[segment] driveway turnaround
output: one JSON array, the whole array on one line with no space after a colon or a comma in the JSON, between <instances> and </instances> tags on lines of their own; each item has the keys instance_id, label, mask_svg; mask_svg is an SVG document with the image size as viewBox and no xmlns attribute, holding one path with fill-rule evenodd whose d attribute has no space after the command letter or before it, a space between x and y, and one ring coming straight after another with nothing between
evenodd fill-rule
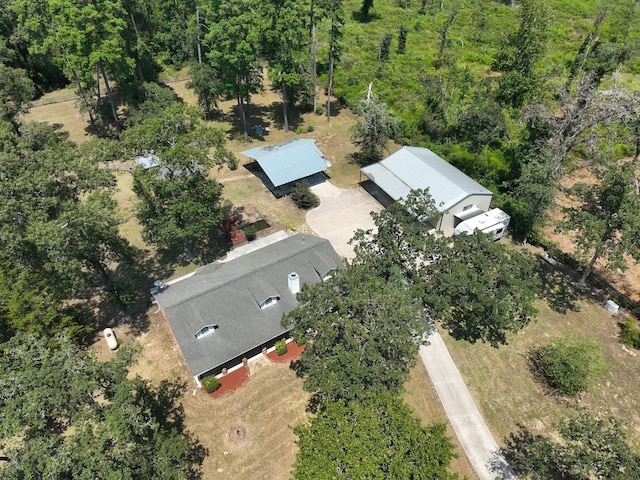
<instances>
[{"instance_id":1,"label":"driveway turnaround","mask_svg":"<svg viewBox=\"0 0 640 480\"><path fill-rule=\"evenodd\" d=\"M347 244L357 229L367 230L375 227L370 215L371 211L380 212L383 207L363 190L358 188L348 189L342 189L332 185L328 180L311 187L312 192L316 194L321 200L320 206L308 212L306 218L307 223L311 229L321 237L328 239L338 254L347 259L354 259L353 247Z\"/></svg>"},{"instance_id":2,"label":"driveway turnaround","mask_svg":"<svg viewBox=\"0 0 640 480\"><path fill-rule=\"evenodd\" d=\"M499 448L487 427L470 394L439 333L436 331L429 336L429 345L420 347L420 356L427 370L447 415L466 454L481 480L507 480L516 478L510 470L504 459L499 452Z\"/></svg>"}]
</instances>

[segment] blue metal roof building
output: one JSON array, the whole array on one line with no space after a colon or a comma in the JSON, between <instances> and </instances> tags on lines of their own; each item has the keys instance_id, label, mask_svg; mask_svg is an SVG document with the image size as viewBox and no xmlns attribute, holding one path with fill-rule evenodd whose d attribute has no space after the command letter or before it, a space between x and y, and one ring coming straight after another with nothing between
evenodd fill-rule
<instances>
[{"instance_id":1,"label":"blue metal roof building","mask_svg":"<svg viewBox=\"0 0 640 480\"><path fill-rule=\"evenodd\" d=\"M285 142L254 148L240 153L255 160L263 170L275 188L308 177L326 170L331 164L317 147L313 139L304 139L296 138Z\"/></svg>"}]
</instances>

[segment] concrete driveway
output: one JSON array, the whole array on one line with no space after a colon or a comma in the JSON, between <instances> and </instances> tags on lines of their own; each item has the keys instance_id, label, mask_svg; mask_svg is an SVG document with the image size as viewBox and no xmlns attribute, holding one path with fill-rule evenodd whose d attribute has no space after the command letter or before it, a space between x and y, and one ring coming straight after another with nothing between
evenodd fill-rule
<instances>
[{"instance_id":1,"label":"concrete driveway","mask_svg":"<svg viewBox=\"0 0 640 480\"><path fill-rule=\"evenodd\" d=\"M459 372L439 334L434 332L429 339L429 345L420 347L420 356L429 374L447 414L465 452L481 480L510 480L515 478L499 451L499 447L492 436L476 406ZM375 227L369 213L373 211L380 212L383 207L362 189L341 189L326 181L310 188L321 200L321 205L307 214L307 223L314 232L330 241L337 253L351 260L354 256L353 248L347 244L357 229L370 229Z\"/></svg>"},{"instance_id":2,"label":"concrete driveway","mask_svg":"<svg viewBox=\"0 0 640 480\"><path fill-rule=\"evenodd\" d=\"M341 189L326 181L310 188L321 200L320 206L308 212L306 218L307 223L314 232L321 237L328 239L338 254L345 258L350 259L354 258L353 247L347 244L357 229L365 230L375 228L370 215L371 211L380 212L383 207L363 190L358 188L348 189Z\"/></svg>"}]
</instances>

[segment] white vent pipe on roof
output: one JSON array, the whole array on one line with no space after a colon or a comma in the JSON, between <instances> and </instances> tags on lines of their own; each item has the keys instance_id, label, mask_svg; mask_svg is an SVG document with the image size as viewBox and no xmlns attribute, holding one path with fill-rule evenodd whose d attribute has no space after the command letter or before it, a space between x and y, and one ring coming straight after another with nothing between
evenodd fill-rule
<instances>
[{"instance_id":1,"label":"white vent pipe on roof","mask_svg":"<svg viewBox=\"0 0 640 480\"><path fill-rule=\"evenodd\" d=\"M296 272L292 272L288 274L288 286L290 290L294 295L300 292L300 278L299 276Z\"/></svg>"}]
</instances>

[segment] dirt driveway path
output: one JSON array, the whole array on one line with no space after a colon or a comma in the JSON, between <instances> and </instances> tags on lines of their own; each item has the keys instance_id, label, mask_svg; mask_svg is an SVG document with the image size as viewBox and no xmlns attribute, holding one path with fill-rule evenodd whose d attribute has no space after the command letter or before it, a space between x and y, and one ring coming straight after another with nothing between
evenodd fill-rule
<instances>
[{"instance_id":1,"label":"dirt driveway path","mask_svg":"<svg viewBox=\"0 0 640 480\"><path fill-rule=\"evenodd\" d=\"M307 213L306 220L310 228L321 237L328 239L338 254L345 258L350 259L354 258L353 247L347 244L357 229L371 229L375 227L370 215L371 211L380 212L383 208L363 190L358 188L348 189L342 189L335 186L328 181L310 187L311 189L321 200L320 206Z\"/></svg>"}]
</instances>

